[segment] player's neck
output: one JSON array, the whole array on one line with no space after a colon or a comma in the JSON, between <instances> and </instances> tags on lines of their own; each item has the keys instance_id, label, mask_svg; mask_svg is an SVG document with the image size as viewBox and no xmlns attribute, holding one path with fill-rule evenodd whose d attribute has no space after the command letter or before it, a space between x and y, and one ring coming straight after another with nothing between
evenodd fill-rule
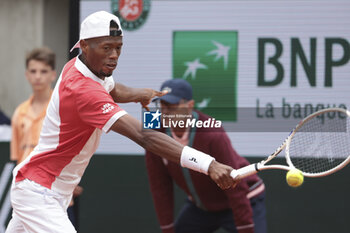
<instances>
[{"instance_id":1,"label":"player's neck","mask_svg":"<svg viewBox=\"0 0 350 233\"><path fill-rule=\"evenodd\" d=\"M81 54L80 56L79 54L79 58L82 63L85 64L86 67L95 75L97 75L95 76L101 79L101 80L105 80L105 77L97 74L97 73L92 70L94 69L92 69L87 61L87 60L84 55L85 54Z\"/></svg>"}]
</instances>

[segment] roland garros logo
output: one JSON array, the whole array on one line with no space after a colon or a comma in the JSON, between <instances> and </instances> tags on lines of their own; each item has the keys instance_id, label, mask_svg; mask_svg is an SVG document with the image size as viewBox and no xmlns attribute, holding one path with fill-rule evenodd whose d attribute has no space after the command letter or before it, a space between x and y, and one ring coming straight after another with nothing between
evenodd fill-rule
<instances>
[{"instance_id":1,"label":"roland garros logo","mask_svg":"<svg viewBox=\"0 0 350 233\"><path fill-rule=\"evenodd\" d=\"M112 0L111 3L112 4L111 9L112 9L112 13L118 16L120 20L122 28L130 31L135 30L142 26L145 22L148 16L150 9L150 0Z\"/></svg>"}]
</instances>

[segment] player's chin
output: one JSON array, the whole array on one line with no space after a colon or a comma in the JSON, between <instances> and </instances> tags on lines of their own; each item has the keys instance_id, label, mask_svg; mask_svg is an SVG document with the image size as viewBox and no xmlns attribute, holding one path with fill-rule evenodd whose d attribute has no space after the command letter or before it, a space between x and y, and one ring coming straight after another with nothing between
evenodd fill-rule
<instances>
[{"instance_id":1,"label":"player's chin","mask_svg":"<svg viewBox=\"0 0 350 233\"><path fill-rule=\"evenodd\" d=\"M106 77L110 76L114 73L113 72L116 68L116 64L114 65L110 65L112 66L107 65L102 68L101 70L101 74L105 76Z\"/></svg>"},{"instance_id":2,"label":"player's chin","mask_svg":"<svg viewBox=\"0 0 350 233\"><path fill-rule=\"evenodd\" d=\"M113 74L113 70L111 71L101 71L101 75L105 77L108 77L112 75Z\"/></svg>"}]
</instances>

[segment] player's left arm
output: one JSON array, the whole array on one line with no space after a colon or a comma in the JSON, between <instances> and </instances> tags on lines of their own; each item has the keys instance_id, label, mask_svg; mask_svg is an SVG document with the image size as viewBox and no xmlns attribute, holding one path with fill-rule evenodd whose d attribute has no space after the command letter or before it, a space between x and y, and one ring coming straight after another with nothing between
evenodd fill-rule
<instances>
[{"instance_id":1,"label":"player's left arm","mask_svg":"<svg viewBox=\"0 0 350 233\"><path fill-rule=\"evenodd\" d=\"M152 90L154 89L146 88L131 88L119 83L116 83L110 94L115 102L120 103L137 102L141 103L142 107L146 108L148 111L147 105L150 104L151 100L155 97L160 97L166 94L168 92L163 92Z\"/></svg>"}]
</instances>

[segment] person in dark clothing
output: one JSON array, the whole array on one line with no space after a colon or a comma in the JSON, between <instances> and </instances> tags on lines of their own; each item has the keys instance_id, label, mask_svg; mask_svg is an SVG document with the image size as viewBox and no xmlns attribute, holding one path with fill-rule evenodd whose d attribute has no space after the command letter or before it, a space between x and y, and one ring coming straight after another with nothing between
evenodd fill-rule
<instances>
[{"instance_id":1,"label":"person in dark clothing","mask_svg":"<svg viewBox=\"0 0 350 233\"><path fill-rule=\"evenodd\" d=\"M177 164L160 157L147 150L145 157L151 191L160 226L163 233L210 233L220 228L224 228L227 232L244 233L266 233L265 202L265 187L263 181L256 175L250 176L244 179L234 188L222 190L205 175L182 167ZM250 164L246 159L238 155L232 146L231 141L222 127L215 128L193 127L180 127L180 125L168 127L164 124L161 131L170 136L182 144L210 154L218 161L236 169ZM164 82L160 90L167 90L171 92L157 99L160 103L163 117L174 116L170 121L179 120L185 121L186 115L192 120L204 122L211 117L193 109L192 88L188 82L182 79L174 79ZM173 183L175 183L187 194L188 198L174 223L174 204Z\"/></svg>"},{"instance_id":2,"label":"person in dark clothing","mask_svg":"<svg viewBox=\"0 0 350 233\"><path fill-rule=\"evenodd\" d=\"M1 109L0 110L0 125L9 125L11 124L11 120L3 113Z\"/></svg>"}]
</instances>

